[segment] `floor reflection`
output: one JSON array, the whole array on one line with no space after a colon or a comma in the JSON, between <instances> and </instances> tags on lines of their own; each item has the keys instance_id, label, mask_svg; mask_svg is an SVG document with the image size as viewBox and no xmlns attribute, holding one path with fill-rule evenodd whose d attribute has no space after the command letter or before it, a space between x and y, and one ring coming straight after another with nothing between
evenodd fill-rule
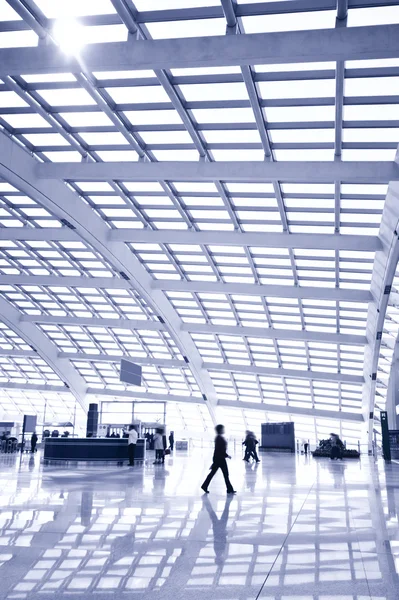
<instances>
[{"instance_id":1,"label":"floor reflection","mask_svg":"<svg viewBox=\"0 0 399 600\"><path fill-rule=\"evenodd\" d=\"M210 495L203 496L199 486L209 465L209 457L197 452L190 456L178 454L168 459L164 466L148 464L134 468L93 465L42 465L39 457L0 456L0 598L28 600L56 597L125 597L127 593L142 598L181 599L194 594L194 599L259 600L397 600L399 559L399 466L368 459L338 463L286 455L262 455L262 464L252 466L241 462L239 455L228 464L238 493L236 497L226 496L222 478L217 476Z\"/></svg>"}]
</instances>

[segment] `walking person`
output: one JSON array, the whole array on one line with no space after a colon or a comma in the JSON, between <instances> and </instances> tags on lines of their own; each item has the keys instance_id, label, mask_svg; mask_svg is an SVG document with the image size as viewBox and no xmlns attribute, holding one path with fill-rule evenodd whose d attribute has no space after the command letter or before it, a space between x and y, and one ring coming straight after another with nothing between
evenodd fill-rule
<instances>
[{"instance_id":1,"label":"walking person","mask_svg":"<svg viewBox=\"0 0 399 600\"><path fill-rule=\"evenodd\" d=\"M164 461L164 451L163 430L159 428L157 428L153 439L155 454L155 460L153 464L162 464Z\"/></svg>"},{"instance_id":2,"label":"walking person","mask_svg":"<svg viewBox=\"0 0 399 600\"><path fill-rule=\"evenodd\" d=\"M138 439L138 435L137 431L133 425L129 426L128 444L129 462L129 466L134 466L135 453L137 441Z\"/></svg>"},{"instance_id":3,"label":"walking person","mask_svg":"<svg viewBox=\"0 0 399 600\"><path fill-rule=\"evenodd\" d=\"M246 431L246 437L243 443L245 447L245 452L244 459L247 463L251 457L258 463L260 462L257 452L256 447L259 442L258 441L254 433L250 431Z\"/></svg>"},{"instance_id":4,"label":"walking person","mask_svg":"<svg viewBox=\"0 0 399 600\"><path fill-rule=\"evenodd\" d=\"M36 447L38 439L36 432L35 431L32 435L31 440L31 453L33 453L36 451Z\"/></svg>"},{"instance_id":5,"label":"walking person","mask_svg":"<svg viewBox=\"0 0 399 600\"><path fill-rule=\"evenodd\" d=\"M175 432L171 431L169 437L169 445L171 452L173 452L174 446L174 433Z\"/></svg>"},{"instance_id":6,"label":"walking person","mask_svg":"<svg viewBox=\"0 0 399 600\"><path fill-rule=\"evenodd\" d=\"M223 474L228 494L234 494L236 493L230 481L226 458L231 458L227 453L227 442L224 437L225 429L223 425L220 424L215 427L216 434L213 459L213 463L210 469L210 472L203 483L201 488L205 493L209 493L208 488L211 481L218 470L220 468Z\"/></svg>"}]
</instances>

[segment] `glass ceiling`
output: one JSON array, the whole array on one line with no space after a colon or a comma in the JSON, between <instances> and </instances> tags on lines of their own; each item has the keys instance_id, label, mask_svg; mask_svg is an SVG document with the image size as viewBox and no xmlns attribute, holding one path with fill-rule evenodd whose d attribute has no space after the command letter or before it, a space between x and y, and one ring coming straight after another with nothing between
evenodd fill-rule
<instances>
[{"instance_id":1,"label":"glass ceiling","mask_svg":"<svg viewBox=\"0 0 399 600\"><path fill-rule=\"evenodd\" d=\"M113 403L129 392L132 398L169 397L175 420L187 418L185 428L190 431L202 422L204 390L192 357L205 370L222 419L248 425L260 415L247 407L258 403L264 419L292 418L316 439L333 412L349 428L361 420L364 353L375 244L343 249L327 241L324 248L252 242L230 243L223 234L307 234L362 236L370 240L378 235L388 183L328 182L179 181L67 180L67 187L113 235L156 289L153 296L141 292L97 246L69 227L58 210L42 206L36 195L4 179L0 181L0 297L20 312L22 322L33 323L84 383L88 394L113 394ZM0 129L41 162L217 161L335 161L394 161L399 139L399 58L385 59L244 66L89 72L82 62L76 72L5 75L0 81ZM55 34L57 23L72 23L68 38L87 43L127 42L129 33L144 40L224 35L231 16L226 5L236 14L235 35L336 27L336 2L321 0L316 11L309 12L302 2L219 2L215 0L137 0L129 3L128 19L119 0L45 0L10 2L0 0L0 48L35 47L43 37L63 45ZM7 322L0 322L0 384L4 386L0 406L8 415L14 402L21 409L29 401L28 386L36 385L37 399L47 386L61 386L55 397L66 418L72 395L63 391L64 380ZM349 2L346 27L399 23L399 2ZM124 355L143 365L143 384L139 393L119 382L119 360ZM377 396L383 398L393 350L382 344ZM397 308L390 307L384 335L396 337ZM158 299L162 296L175 317L174 326L160 316ZM190 355L176 331L176 322L189 338ZM153 241L141 233L161 232ZM176 395L189 402L173 402ZM232 283L234 292L223 288ZM319 411L329 411L324 420Z\"/></svg>"}]
</instances>

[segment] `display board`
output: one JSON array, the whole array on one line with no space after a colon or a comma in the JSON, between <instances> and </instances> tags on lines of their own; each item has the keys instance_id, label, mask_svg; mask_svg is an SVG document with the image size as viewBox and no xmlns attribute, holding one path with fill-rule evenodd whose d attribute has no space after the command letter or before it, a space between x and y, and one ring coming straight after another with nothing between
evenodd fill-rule
<instances>
[{"instance_id":1,"label":"display board","mask_svg":"<svg viewBox=\"0 0 399 600\"><path fill-rule=\"evenodd\" d=\"M399 430L389 430L389 441L391 457L393 459L399 459Z\"/></svg>"},{"instance_id":2,"label":"display board","mask_svg":"<svg viewBox=\"0 0 399 600\"><path fill-rule=\"evenodd\" d=\"M286 451L295 452L295 436L294 423L290 422L282 422L278 423L262 423L261 430L261 448L267 450Z\"/></svg>"}]
</instances>

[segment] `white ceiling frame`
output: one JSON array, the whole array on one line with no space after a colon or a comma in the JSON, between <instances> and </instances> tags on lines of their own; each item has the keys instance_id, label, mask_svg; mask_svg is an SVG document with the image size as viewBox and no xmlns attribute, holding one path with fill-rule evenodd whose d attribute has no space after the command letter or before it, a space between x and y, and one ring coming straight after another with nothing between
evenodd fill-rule
<instances>
[{"instance_id":1,"label":"white ceiling frame","mask_svg":"<svg viewBox=\"0 0 399 600\"><path fill-rule=\"evenodd\" d=\"M217 325L205 323L183 323L180 330L192 333L208 333L214 335L236 335L242 337L257 337L269 339L281 339L311 341L323 343L332 343L364 346L367 342L367 337L360 335L301 330L268 328L262 326L256 327L221 325ZM37 315L28 315L22 314L20 321L24 322L63 325L75 325L83 327L117 328L131 330L148 330L163 331L167 330L166 326L158 321L104 318L94 317L55 316L43 314Z\"/></svg>"},{"instance_id":2,"label":"white ceiling frame","mask_svg":"<svg viewBox=\"0 0 399 600\"><path fill-rule=\"evenodd\" d=\"M29 323L21 324L20 319L20 312L9 303L4 298L0 297L0 308L1 320L24 340L28 344L32 347L32 357L39 357L45 361L64 383L65 387L60 387L58 391L66 391L67 388L75 397L86 412L88 408L85 398L87 386L84 380L79 374L75 368L71 365L70 361L60 357L56 347L39 328L34 325Z\"/></svg>"},{"instance_id":3,"label":"white ceiling frame","mask_svg":"<svg viewBox=\"0 0 399 600\"><path fill-rule=\"evenodd\" d=\"M361 302L370 302L372 298L371 293L367 290L361 290L341 288L316 287L273 285L264 285L241 283L232 283L201 281L161 280L155 280L151 286L155 289L161 289L167 291L181 291L193 293L195 292L224 294L262 296L284 298L311 298L323 300L337 300ZM0 284L2 279L0 276Z\"/></svg>"},{"instance_id":4,"label":"white ceiling frame","mask_svg":"<svg viewBox=\"0 0 399 600\"><path fill-rule=\"evenodd\" d=\"M202 393L208 398L210 405L216 404L216 394L209 374L203 369L200 354L188 333L181 331L181 319L163 292L152 289L152 278L124 243L109 242L107 225L74 193L64 183L57 181L39 181L35 175L38 162L16 143L4 134L0 132L0 176L38 202L59 218L65 219L72 225L83 240L102 254L109 262L129 279L127 289L136 289L156 313L163 318L182 353L190 361L190 367ZM61 286L63 278L54 277L54 285ZM28 277L26 285L35 285L35 277ZM84 280L80 277L80 286L84 285Z\"/></svg>"},{"instance_id":5,"label":"white ceiling frame","mask_svg":"<svg viewBox=\"0 0 399 600\"><path fill-rule=\"evenodd\" d=\"M394 25L375 26L263 33L240 36L217 36L156 40L144 40L137 45L132 41L118 43L90 44L85 46L80 53L83 62L90 71L135 70L245 65L317 62L348 60L362 60L380 58L396 58L399 54L399 25ZM73 56L66 56L60 49L45 45L32 48L8 48L0 50L0 76L27 74L40 72L51 73L80 72L79 66Z\"/></svg>"},{"instance_id":6,"label":"white ceiling frame","mask_svg":"<svg viewBox=\"0 0 399 600\"><path fill-rule=\"evenodd\" d=\"M368 341L365 350L364 370L363 415L367 430L370 449L373 439L373 431L376 389L378 364L385 319L392 285L399 259L399 183L391 182L389 186L381 221L379 235L383 245L383 249L376 252L371 283L371 292L374 300L369 304L366 333ZM387 406L389 413L389 425L391 429L396 427L396 416L392 406ZM399 165L399 148L395 158Z\"/></svg>"},{"instance_id":7,"label":"white ceiling frame","mask_svg":"<svg viewBox=\"0 0 399 600\"><path fill-rule=\"evenodd\" d=\"M35 173L38 179L62 179L70 181L106 181L110 180L129 181L206 181L212 182L216 180L240 182L271 182L275 181L290 182L327 182L340 181L368 183L387 183L394 180L399 180L399 165L389 161L281 161L276 162L266 161L220 161L216 162L194 161L163 161L154 163L144 162L125 162L71 163L67 162L47 163L37 163ZM233 38L239 39L240 35Z\"/></svg>"}]
</instances>

